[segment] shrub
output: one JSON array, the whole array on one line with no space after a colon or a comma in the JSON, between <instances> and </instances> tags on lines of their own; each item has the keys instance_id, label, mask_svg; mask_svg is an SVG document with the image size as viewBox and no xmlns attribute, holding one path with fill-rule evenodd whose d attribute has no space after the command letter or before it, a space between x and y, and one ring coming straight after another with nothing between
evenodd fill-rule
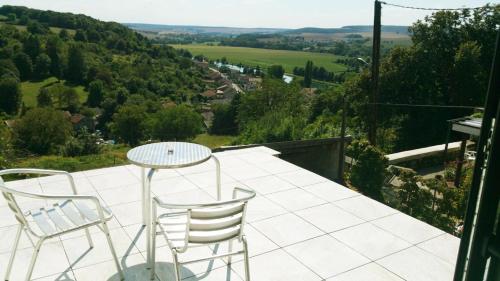
<instances>
[{"instance_id":1,"label":"shrub","mask_svg":"<svg viewBox=\"0 0 500 281\"><path fill-rule=\"evenodd\" d=\"M365 194L377 200L383 201L383 198L381 190L383 186L386 174L386 168L388 164L388 161L381 151L375 147L370 145L367 141L361 141L357 140L352 142L348 149L348 154L357 161L352 169L350 177L350 180L352 184Z\"/></svg>"}]
</instances>

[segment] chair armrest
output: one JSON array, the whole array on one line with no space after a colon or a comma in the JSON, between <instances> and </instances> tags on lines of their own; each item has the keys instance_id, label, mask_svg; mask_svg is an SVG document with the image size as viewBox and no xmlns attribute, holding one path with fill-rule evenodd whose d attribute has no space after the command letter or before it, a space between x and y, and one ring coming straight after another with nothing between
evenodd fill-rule
<instances>
[{"instance_id":1,"label":"chair armrest","mask_svg":"<svg viewBox=\"0 0 500 281\"><path fill-rule=\"evenodd\" d=\"M237 199L238 192L245 193L248 195L248 196L244 198L249 200L253 198L256 196L256 192L252 189L248 188L236 187L233 190L233 194L232 198L235 199Z\"/></svg>"},{"instance_id":2,"label":"chair armrest","mask_svg":"<svg viewBox=\"0 0 500 281\"><path fill-rule=\"evenodd\" d=\"M25 168L21 168L19 169L11 169L1 170L0 173L0 177L4 175L15 174L26 174L47 175L63 175L67 176L68 179L73 193L76 196L77 192L73 177L69 172L57 170L39 169Z\"/></svg>"}]
</instances>

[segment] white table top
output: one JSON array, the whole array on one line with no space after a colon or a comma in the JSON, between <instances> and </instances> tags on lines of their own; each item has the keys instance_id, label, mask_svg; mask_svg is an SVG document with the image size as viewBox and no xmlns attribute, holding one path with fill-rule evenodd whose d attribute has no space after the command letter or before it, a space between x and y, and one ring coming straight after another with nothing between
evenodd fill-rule
<instances>
[{"instance_id":1,"label":"white table top","mask_svg":"<svg viewBox=\"0 0 500 281\"><path fill-rule=\"evenodd\" d=\"M211 150L204 146L192 143L178 142L164 142L160 143L156 143L144 145L132 149L127 153L127 157L130 162L135 165L147 168L155 168L159 169L164 168L178 168L192 166L207 161L211 156Z\"/></svg>"}]
</instances>

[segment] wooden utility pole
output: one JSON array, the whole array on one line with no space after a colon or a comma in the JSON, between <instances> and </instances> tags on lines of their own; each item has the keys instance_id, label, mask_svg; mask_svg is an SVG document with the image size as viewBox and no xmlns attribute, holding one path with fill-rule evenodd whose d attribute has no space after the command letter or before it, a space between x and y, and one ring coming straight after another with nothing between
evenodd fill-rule
<instances>
[{"instance_id":1,"label":"wooden utility pole","mask_svg":"<svg viewBox=\"0 0 500 281\"><path fill-rule=\"evenodd\" d=\"M380 55L381 33L381 12L382 6L380 1L375 0L374 5L374 15L373 38L372 58L371 85L370 106L370 111L368 123L369 124L368 133L368 139L372 145L376 145L377 117L377 106L379 91L379 77Z\"/></svg>"}]
</instances>

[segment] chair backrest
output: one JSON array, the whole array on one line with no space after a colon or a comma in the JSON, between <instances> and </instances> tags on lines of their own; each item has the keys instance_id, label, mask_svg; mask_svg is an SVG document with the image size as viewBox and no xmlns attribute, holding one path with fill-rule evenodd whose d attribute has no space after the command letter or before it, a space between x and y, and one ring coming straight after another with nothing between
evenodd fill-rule
<instances>
[{"instance_id":1,"label":"chair backrest","mask_svg":"<svg viewBox=\"0 0 500 281\"><path fill-rule=\"evenodd\" d=\"M12 211L14 214L17 221L22 224L26 226L28 226L28 224L24 216L22 211L17 202L14 196L14 191L6 187L4 182L2 178L0 176L0 191L7 202L8 206Z\"/></svg>"},{"instance_id":2,"label":"chair backrest","mask_svg":"<svg viewBox=\"0 0 500 281\"><path fill-rule=\"evenodd\" d=\"M189 211L188 228L188 242L193 243L210 244L231 239L243 235L243 230L244 220L247 202L242 202L238 203L222 203L218 206L214 206L205 208L193 209Z\"/></svg>"},{"instance_id":3,"label":"chair backrest","mask_svg":"<svg viewBox=\"0 0 500 281\"><path fill-rule=\"evenodd\" d=\"M245 218L248 201L256 196L256 192L250 189L238 187L234 189L233 196L234 200L220 201L210 203L193 205L181 204L174 204L166 203L155 197L154 200L157 205L163 208L187 210L187 218L185 242L199 244L211 244L232 239L237 237L241 239L245 223ZM236 199L237 192L245 193L246 195Z\"/></svg>"}]
</instances>

